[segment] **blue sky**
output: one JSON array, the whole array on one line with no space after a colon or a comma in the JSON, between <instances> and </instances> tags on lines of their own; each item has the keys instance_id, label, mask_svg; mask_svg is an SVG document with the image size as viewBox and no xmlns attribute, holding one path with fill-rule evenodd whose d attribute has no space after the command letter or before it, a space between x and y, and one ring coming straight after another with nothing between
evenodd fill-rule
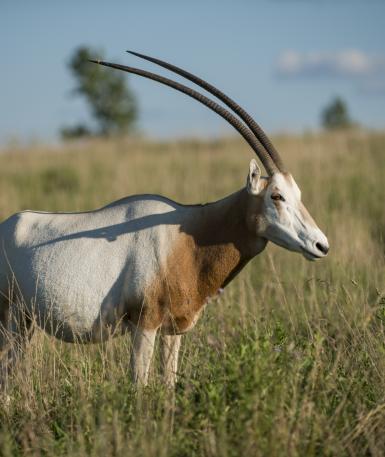
<instances>
[{"instance_id":1,"label":"blue sky","mask_svg":"<svg viewBox=\"0 0 385 457\"><path fill-rule=\"evenodd\" d=\"M301 0L277 0L255 1L250 0L138 1L26 1L0 0L0 46L1 50L0 93L1 118L0 127L0 144L15 136L26 141L36 138L46 141L55 140L59 127L89 120L89 112L83 100L71 96L74 81L66 65L74 48L83 44L104 49L107 60L168 73L123 52L130 49L168 60L201 76L220 88L245 107L267 131L298 131L319 126L320 110L336 95L341 95L348 103L353 118L372 128L385 128L385 1L379 0ZM153 137L207 136L231 133L233 129L221 119L193 100L158 84L132 76L127 77L138 98L140 109L139 128L143 133Z\"/></svg>"}]
</instances>

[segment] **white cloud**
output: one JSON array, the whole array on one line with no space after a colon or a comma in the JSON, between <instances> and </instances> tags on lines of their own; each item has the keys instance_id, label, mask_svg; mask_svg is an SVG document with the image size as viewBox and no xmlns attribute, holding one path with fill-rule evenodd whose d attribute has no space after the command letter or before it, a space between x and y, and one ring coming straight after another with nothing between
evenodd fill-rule
<instances>
[{"instance_id":1,"label":"white cloud","mask_svg":"<svg viewBox=\"0 0 385 457\"><path fill-rule=\"evenodd\" d=\"M366 95L385 95L385 55L371 55L355 49L348 49L334 52L314 52L302 53L292 50L287 50L280 55L276 63L275 72L278 77L288 79L333 79L331 78L354 82L359 92Z\"/></svg>"},{"instance_id":2,"label":"white cloud","mask_svg":"<svg viewBox=\"0 0 385 457\"><path fill-rule=\"evenodd\" d=\"M291 78L306 77L320 77L324 78L328 77L349 78L363 78L385 76L385 56L376 56L366 54L358 50L352 49L335 52L314 52L302 53L291 50L286 51L279 56L276 66L276 73L281 77Z\"/></svg>"}]
</instances>

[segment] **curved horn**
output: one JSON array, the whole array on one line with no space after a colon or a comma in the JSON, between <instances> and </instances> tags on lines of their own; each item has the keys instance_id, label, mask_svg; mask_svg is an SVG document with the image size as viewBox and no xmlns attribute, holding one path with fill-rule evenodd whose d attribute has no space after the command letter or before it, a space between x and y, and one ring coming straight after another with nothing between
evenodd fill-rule
<instances>
[{"instance_id":1,"label":"curved horn","mask_svg":"<svg viewBox=\"0 0 385 457\"><path fill-rule=\"evenodd\" d=\"M278 168L281 172L286 171L282 160L279 154L263 130L255 120L240 106L233 100L214 86L199 77L176 66L156 58L152 57L132 51L127 50L127 52L138 57L156 64L173 72L193 82L215 96L224 103L238 115L245 123L264 147Z\"/></svg>"},{"instance_id":2,"label":"curved horn","mask_svg":"<svg viewBox=\"0 0 385 457\"><path fill-rule=\"evenodd\" d=\"M226 120L239 132L252 148L260 159L268 174L271 175L278 171L277 167L271 158L262 147L251 131L237 118L220 105L196 91L190 88L172 80L150 72L136 68L97 60L90 60L90 62L96 63L105 66L121 70L141 76L158 82L173 88L195 99L203 104Z\"/></svg>"}]
</instances>

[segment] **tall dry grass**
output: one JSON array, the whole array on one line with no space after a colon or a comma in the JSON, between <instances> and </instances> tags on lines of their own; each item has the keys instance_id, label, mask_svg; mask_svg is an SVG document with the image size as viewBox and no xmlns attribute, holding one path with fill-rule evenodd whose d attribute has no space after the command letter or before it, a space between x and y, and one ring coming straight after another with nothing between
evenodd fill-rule
<instances>
[{"instance_id":1,"label":"tall dry grass","mask_svg":"<svg viewBox=\"0 0 385 457\"><path fill-rule=\"evenodd\" d=\"M149 387L139 394L129 380L128 369L130 342L124 337L96 346L66 345L37 331L11 381L10 402L0 406L0 455L104 456L284 456L383 456L385 449L385 270L384 247L385 219L383 174L385 169L385 133L351 132L323 135L281 136L274 139L302 190L304 203L330 239L331 251L327 259L314 263L271 245L244 270L217 302L210 305L194 330L185 336L181 352L180 379L174 396L165 389L158 374L156 356ZM220 198L243 186L251 153L241 141L227 139L210 142L190 141L157 143L132 140L99 141L53 149L43 147L26 150L7 150L0 155L0 217L4 218L22 208L66 211L93 209L125 195L136 193L159 193L184 203L204 202Z\"/></svg>"}]
</instances>

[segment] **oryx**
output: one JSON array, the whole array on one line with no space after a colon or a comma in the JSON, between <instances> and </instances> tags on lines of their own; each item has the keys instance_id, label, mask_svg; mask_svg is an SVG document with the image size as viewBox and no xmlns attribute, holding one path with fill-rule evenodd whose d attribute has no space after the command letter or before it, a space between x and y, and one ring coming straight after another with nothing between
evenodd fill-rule
<instances>
[{"instance_id":1,"label":"oryx","mask_svg":"<svg viewBox=\"0 0 385 457\"><path fill-rule=\"evenodd\" d=\"M158 195L139 195L127 197L94 211L78 213L56 213L25 211L15 214L0 224L0 287L1 297L0 308L2 363L3 377L31 334L32 320L51 334L67 342L97 342L124 331L131 331L133 345L131 363L133 380L146 385L156 332L160 330L163 335L163 361L166 384L175 384L181 335L193 327L207 301L230 282L253 257L263 251L268 241L304 255L310 261L326 256L329 249L327 238L317 226L301 202L301 193L294 179L285 169L280 156L258 124L235 102L207 82L173 65L141 54L132 53L185 77L214 95L231 109L234 114L210 99L190 88L166 78L140 69L104 62L97 63L139 75L167 85L196 99L227 120L241 134L258 156L267 171L268 177L262 177L256 161L251 159L245 187L218 201L202 205L182 205Z\"/></svg>"}]
</instances>

